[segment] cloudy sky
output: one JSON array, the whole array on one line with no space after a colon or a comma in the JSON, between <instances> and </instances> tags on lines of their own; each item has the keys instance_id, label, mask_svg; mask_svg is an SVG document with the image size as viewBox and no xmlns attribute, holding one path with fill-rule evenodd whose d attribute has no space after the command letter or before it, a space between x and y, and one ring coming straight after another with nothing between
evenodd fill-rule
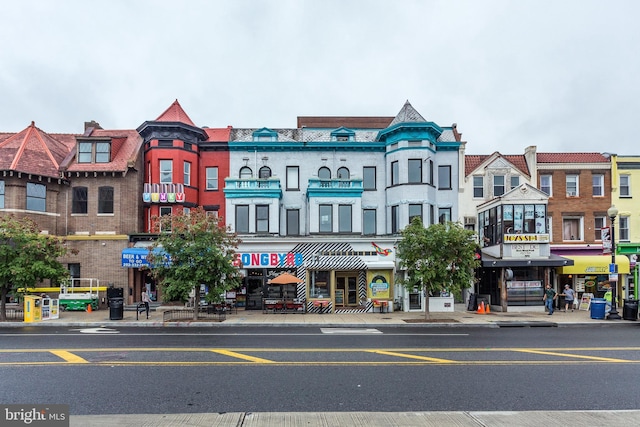
<instances>
[{"instance_id":1,"label":"cloudy sky","mask_svg":"<svg viewBox=\"0 0 640 427\"><path fill-rule=\"evenodd\" d=\"M541 152L586 151L640 154L634 119L640 117L640 2L615 0L360 0L172 0L24 0L2 2L0 34L0 132L18 132L32 122L48 133L82 132L83 121L96 120L105 128L135 128L147 120L153 120L177 98L197 126L222 127L296 127L296 116L310 115L395 116L407 99L427 119L446 127L456 122L471 154L521 154L528 145L536 145Z\"/></svg>"}]
</instances>

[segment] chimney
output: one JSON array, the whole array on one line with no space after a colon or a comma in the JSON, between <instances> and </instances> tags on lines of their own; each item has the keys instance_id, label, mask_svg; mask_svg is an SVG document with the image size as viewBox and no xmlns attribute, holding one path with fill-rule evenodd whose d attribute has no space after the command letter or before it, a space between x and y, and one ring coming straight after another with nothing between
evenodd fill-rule
<instances>
[{"instance_id":1,"label":"chimney","mask_svg":"<svg viewBox=\"0 0 640 427\"><path fill-rule=\"evenodd\" d=\"M84 122L84 131L87 132L87 130L92 129L102 129L102 128L99 123L94 120L93 120L89 122Z\"/></svg>"}]
</instances>

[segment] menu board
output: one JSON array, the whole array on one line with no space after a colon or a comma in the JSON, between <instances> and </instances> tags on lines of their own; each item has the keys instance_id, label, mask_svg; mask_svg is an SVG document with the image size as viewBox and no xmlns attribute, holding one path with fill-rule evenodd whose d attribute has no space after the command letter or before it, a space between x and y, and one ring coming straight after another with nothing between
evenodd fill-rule
<instances>
[{"instance_id":1,"label":"menu board","mask_svg":"<svg viewBox=\"0 0 640 427\"><path fill-rule=\"evenodd\" d=\"M577 308L580 310L589 310L591 299L595 296L591 293L583 293L581 298L579 307Z\"/></svg>"}]
</instances>

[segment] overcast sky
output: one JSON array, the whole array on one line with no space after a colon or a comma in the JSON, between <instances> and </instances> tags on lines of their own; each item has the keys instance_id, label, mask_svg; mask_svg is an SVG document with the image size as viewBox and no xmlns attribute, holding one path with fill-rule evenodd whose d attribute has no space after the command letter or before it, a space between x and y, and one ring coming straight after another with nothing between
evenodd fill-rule
<instances>
[{"instance_id":1,"label":"overcast sky","mask_svg":"<svg viewBox=\"0 0 640 427\"><path fill-rule=\"evenodd\" d=\"M640 143L634 129L640 113L640 1L602 0L467 0L418 1L282 0L174 1L153 0L23 0L1 2L0 9L0 132L18 132L35 120L37 126L49 133L83 132L83 121L96 120L105 128L136 128L146 120L154 120L177 98L197 126L295 128L297 115L395 116L407 99L428 120L447 127L456 122L470 154L521 154L528 145L536 145L539 152L584 151L640 154Z\"/></svg>"}]
</instances>

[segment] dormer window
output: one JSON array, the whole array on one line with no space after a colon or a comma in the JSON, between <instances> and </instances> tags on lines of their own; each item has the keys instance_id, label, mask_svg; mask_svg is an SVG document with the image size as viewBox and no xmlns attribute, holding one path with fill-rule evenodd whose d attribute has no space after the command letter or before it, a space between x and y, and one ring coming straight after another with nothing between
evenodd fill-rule
<instances>
[{"instance_id":1,"label":"dormer window","mask_svg":"<svg viewBox=\"0 0 640 427\"><path fill-rule=\"evenodd\" d=\"M253 142L274 142L278 140L276 132L267 128L263 128L254 132L253 133Z\"/></svg>"},{"instance_id":2,"label":"dormer window","mask_svg":"<svg viewBox=\"0 0 640 427\"><path fill-rule=\"evenodd\" d=\"M77 159L78 163L109 163L111 160L111 140L107 141L78 141L78 148Z\"/></svg>"},{"instance_id":3,"label":"dormer window","mask_svg":"<svg viewBox=\"0 0 640 427\"><path fill-rule=\"evenodd\" d=\"M353 130L343 127L341 127L331 132L331 141L346 142L355 141L355 133Z\"/></svg>"}]
</instances>

